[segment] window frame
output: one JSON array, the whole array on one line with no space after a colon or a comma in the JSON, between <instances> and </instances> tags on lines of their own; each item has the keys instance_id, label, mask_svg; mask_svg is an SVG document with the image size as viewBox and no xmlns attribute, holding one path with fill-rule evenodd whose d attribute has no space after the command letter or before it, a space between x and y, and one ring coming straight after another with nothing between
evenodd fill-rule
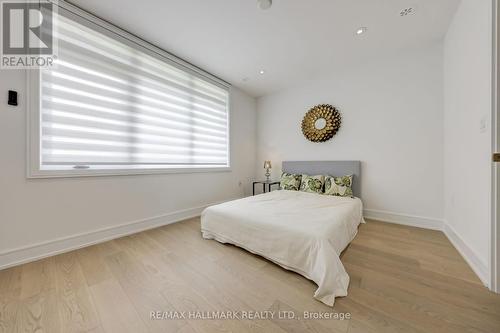
<instances>
[{"instance_id":1,"label":"window frame","mask_svg":"<svg viewBox=\"0 0 500 333\"><path fill-rule=\"evenodd\" d=\"M211 74L122 29L99 18L75 6L63 1L53 4L58 6L59 16L62 12L66 16L95 30L118 40L147 54L216 85L228 91L227 108L227 150L228 162L227 166L199 167L195 165L182 167L172 166L146 168L140 165L135 167L127 165L123 167L104 169L76 169L46 170L41 168L41 132L40 128L41 108L41 71L37 69L26 70L26 77L27 143L27 178L53 178L99 176L132 175L187 173L200 173L227 172L231 171L231 128L230 124L231 104L231 85Z\"/></svg>"}]
</instances>

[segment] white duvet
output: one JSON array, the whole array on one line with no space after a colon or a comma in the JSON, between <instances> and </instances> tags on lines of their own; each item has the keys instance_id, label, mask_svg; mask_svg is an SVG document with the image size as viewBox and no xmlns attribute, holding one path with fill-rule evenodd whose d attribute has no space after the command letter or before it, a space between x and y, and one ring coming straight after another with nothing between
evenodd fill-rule
<instances>
[{"instance_id":1,"label":"white duvet","mask_svg":"<svg viewBox=\"0 0 500 333\"><path fill-rule=\"evenodd\" d=\"M294 271L315 282L319 286L313 297L332 307L336 296L347 296L349 278L338 256L356 236L359 223L363 221L361 200L357 198L346 198L295 191L280 190L228 202L206 208L201 214L201 227L203 238L214 239L220 242L233 244L266 258L289 270Z\"/></svg>"}]
</instances>

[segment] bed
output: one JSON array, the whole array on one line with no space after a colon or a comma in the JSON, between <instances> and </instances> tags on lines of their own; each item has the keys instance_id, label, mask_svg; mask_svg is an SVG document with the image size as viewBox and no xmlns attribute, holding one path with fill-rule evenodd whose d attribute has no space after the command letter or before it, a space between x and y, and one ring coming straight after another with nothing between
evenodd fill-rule
<instances>
[{"instance_id":1,"label":"bed","mask_svg":"<svg viewBox=\"0 0 500 333\"><path fill-rule=\"evenodd\" d=\"M233 244L270 260L286 269L294 271L315 282L319 286L313 297L332 307L336 297L346 296L349 283L349 277L340 259L340 254L356 236L359 224L363 222L360 181L361 177L360 161L329 161L313 162L291 161L282 163L283 172L315 175L319 174L339 176L354 174L353 185L354 198L338 197L298 191L280 190L228 202L206 208L201 214L201 229L203 238L216 240L220 242Z\"/></svg>"}]
</instances>

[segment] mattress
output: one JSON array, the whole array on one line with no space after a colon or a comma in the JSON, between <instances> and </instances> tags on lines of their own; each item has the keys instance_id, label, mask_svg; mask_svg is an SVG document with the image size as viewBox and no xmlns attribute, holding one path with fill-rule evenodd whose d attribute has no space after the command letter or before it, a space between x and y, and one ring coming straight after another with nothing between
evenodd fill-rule
<instances>
[{"instance_id":1,"label":"mattress","mask_svg":"<svg viewBox=\"0 0 500 333\"><path fill-rule=\"evenodd\" d=\"M295 271L318 284L314 297L318 300L332 307L336 297L346 296L349 283L349 277L339 257L341 253L356 236L359 224L363 221L362 212L362 201L358 198L347 198L295 191L280 190L232 201L206 208L201 214L201 226L202 236L206 239L214 239L223 243L230 243L262 256L289 270Z\"/></svg>"}]
</instances>

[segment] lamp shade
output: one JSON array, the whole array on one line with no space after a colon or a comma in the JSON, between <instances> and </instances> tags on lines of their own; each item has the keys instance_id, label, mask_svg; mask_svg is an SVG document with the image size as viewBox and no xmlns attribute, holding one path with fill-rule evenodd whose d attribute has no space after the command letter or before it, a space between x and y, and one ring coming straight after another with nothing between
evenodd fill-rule
<instances>
[{"instance_id":1,"label":"lamp shade","mask_svg":"<svg viewBox=\"0 0 500 333\"><path fill-rule=\"evenodd\" d=\"M264 164L264 169L270 169L272 168L271 161L265 161Z\"/></svg>"}]
</instances>

